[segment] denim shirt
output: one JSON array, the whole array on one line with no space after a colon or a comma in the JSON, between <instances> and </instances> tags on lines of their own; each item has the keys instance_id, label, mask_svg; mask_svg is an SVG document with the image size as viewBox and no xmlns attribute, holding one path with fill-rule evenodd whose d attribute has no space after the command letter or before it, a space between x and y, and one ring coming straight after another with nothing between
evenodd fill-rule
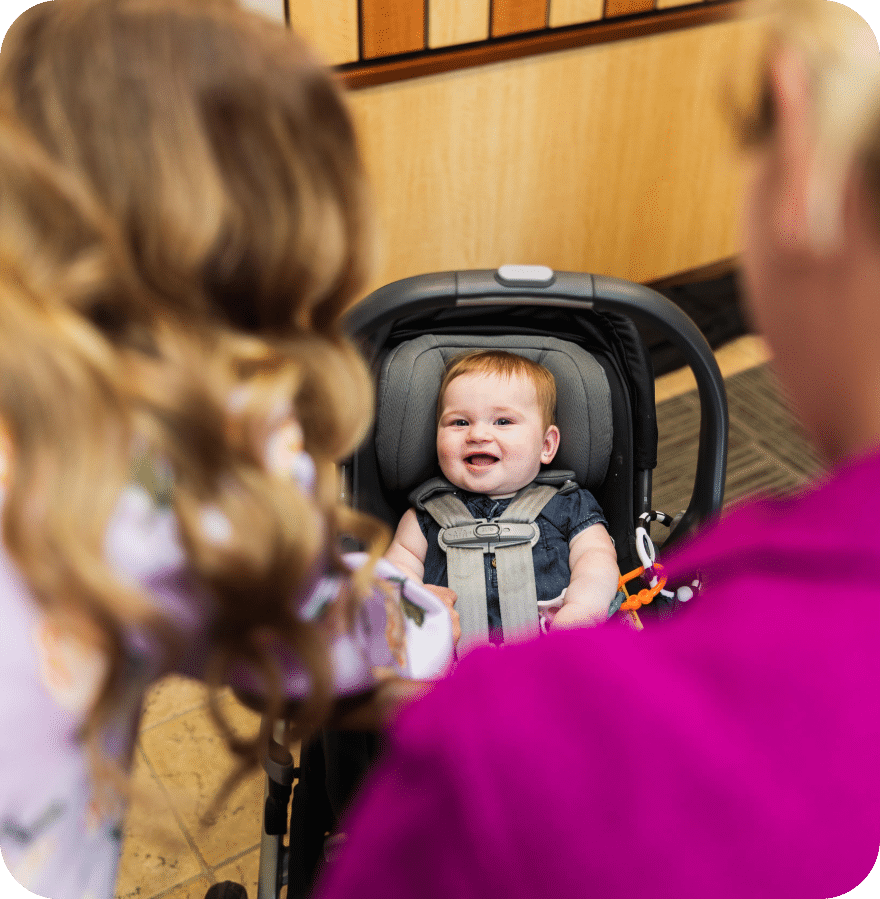
<instances>
[{"instance_id":1,"label":"denim shirt","mask_svg":"<svg viewBox=\"0 0 880 899\"><path fill-rule=\"evenodd\" d=\"M557 494L546 504L536 520L541 535L532 550L538 602L557 598L568 585L570 579L569 560L569 544L578 533L597 523L607 526L602 510L590 492L581 488L570 493ZM424 583L448 587L447 558L438 542L440 527L425 510L416 509L417 519L428 544L425 561ZM499 642L502 628L497 575L493 555L486 553L484 557L489 632L495 642ZM491 520L500 516L513 498L498 499L457 489L454 494L461 499L474 517Z\"/></svg>"}]
</instances>

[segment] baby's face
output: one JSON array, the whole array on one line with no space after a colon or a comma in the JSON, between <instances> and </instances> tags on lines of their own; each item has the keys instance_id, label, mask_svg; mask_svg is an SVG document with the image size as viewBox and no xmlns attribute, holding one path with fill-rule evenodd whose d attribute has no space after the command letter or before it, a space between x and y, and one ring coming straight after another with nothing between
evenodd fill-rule
<instances>
[{"instance_id":1,"label":"baby's face","mask_svg":"<svg viewBox=\"0 0 880 899\"><path fill-rule=\"evenodd\" d=\"M527 378L471 373L459 376L449 383L443 398L437 433L437 450L441 471L452 484L466 490L499 498L510 496L533 480L543 464L549 463L555 455L560 439L556 426L544 427L534 384Z\"/></svg>"}]
</instances>

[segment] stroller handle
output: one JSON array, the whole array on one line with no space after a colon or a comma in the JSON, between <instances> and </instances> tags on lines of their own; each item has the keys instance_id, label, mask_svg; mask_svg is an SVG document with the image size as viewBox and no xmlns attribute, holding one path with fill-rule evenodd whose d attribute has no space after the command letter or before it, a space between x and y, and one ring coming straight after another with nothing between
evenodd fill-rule
<instances>
[{"instance_id":1,"label":"stroller handle","mask_svg":"<svg viewBox=\"0 0 880 899\"><path fill-rule=\"evenodd\" d=\"M513 300L527 300L528 304L621 313L642 324L654 327L678 348L696 378L701 411L698 457L692 495L687 509L667 541L667 545L719 512L723 502L729 422L725 385L711 348L693 321L667 298L647 287L617 278L584 273L556 272L541 266L510 266L495 270L476 270L435 273L402 279L378 289L349 311L344 328L369 355L374 338L383 340L395 320L444 308L475 306L510 305Z\"/></svg>"}]
</instances>

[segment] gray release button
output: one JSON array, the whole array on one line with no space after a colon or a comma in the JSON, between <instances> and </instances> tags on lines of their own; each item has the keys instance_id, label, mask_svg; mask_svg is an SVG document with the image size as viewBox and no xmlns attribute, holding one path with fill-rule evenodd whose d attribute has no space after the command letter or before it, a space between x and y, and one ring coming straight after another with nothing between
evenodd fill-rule
<instances>
[{"instance_id":1,"label":"gray release button","mask_svg":"<svg viewBox=\"0 0 880 899\"><path fill-rule=\"evenodd\" d=\"M554 271L550 267L539 265L503 265L497 270L496 279L505 286L520 287L546 287L551 285L555 279Z\"/></svg>"}]
</instances>

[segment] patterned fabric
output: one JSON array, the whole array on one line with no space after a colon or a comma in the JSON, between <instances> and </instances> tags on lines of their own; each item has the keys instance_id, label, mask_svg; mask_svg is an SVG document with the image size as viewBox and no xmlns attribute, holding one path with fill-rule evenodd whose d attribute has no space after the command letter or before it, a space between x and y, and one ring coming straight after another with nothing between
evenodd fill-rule
<instances>
[{"instance_id":1,"label":"patterned fabric","mask_svg":"<svg viewBox=\"0 0 880 899\"><path fill-rule=\"evenodd\" d=\"M94 698L104 670L103 659L54 626L37 607L11 559L0 544L0 794L0 849L11 874L33 893L53 899L112 899L114 890L124 809L122 801L98 802L94 794L89 767L77 735ZM375 683L374 669L393 669L405 675L436 677L448 666L452 653L450 617L442 602L383 561L376 571L393 589L375 591L359 610L352 631L333 638L331 648L335 690L339 695L360 692ZM210 650L211 601L188 572L173 513L138 485L125 490L107 531L106 554L120 576L145 589L182 636L187 655L174 668L180 674L201 678ZM152 681L170 671L157 646L141 633L131 633L128 640L127 683L128 707L105 738L106 754L128 768L143 694ZM295 601L303 618L318 620L338 596L342 581L316 573ZM311 682L296 658L279 646L276 652L285 672L286 692L292 697L306 696ZM307 488L313 471L309 458L297 453L287 461L292 475ZM228 535L229 523L217 510L205 509L206 526L218 541ZM259 694L261 682L247 668L233 670L231 684ZM362 565L364 557L348 557L351 567Z\"/></svg>"}]
</instances>

